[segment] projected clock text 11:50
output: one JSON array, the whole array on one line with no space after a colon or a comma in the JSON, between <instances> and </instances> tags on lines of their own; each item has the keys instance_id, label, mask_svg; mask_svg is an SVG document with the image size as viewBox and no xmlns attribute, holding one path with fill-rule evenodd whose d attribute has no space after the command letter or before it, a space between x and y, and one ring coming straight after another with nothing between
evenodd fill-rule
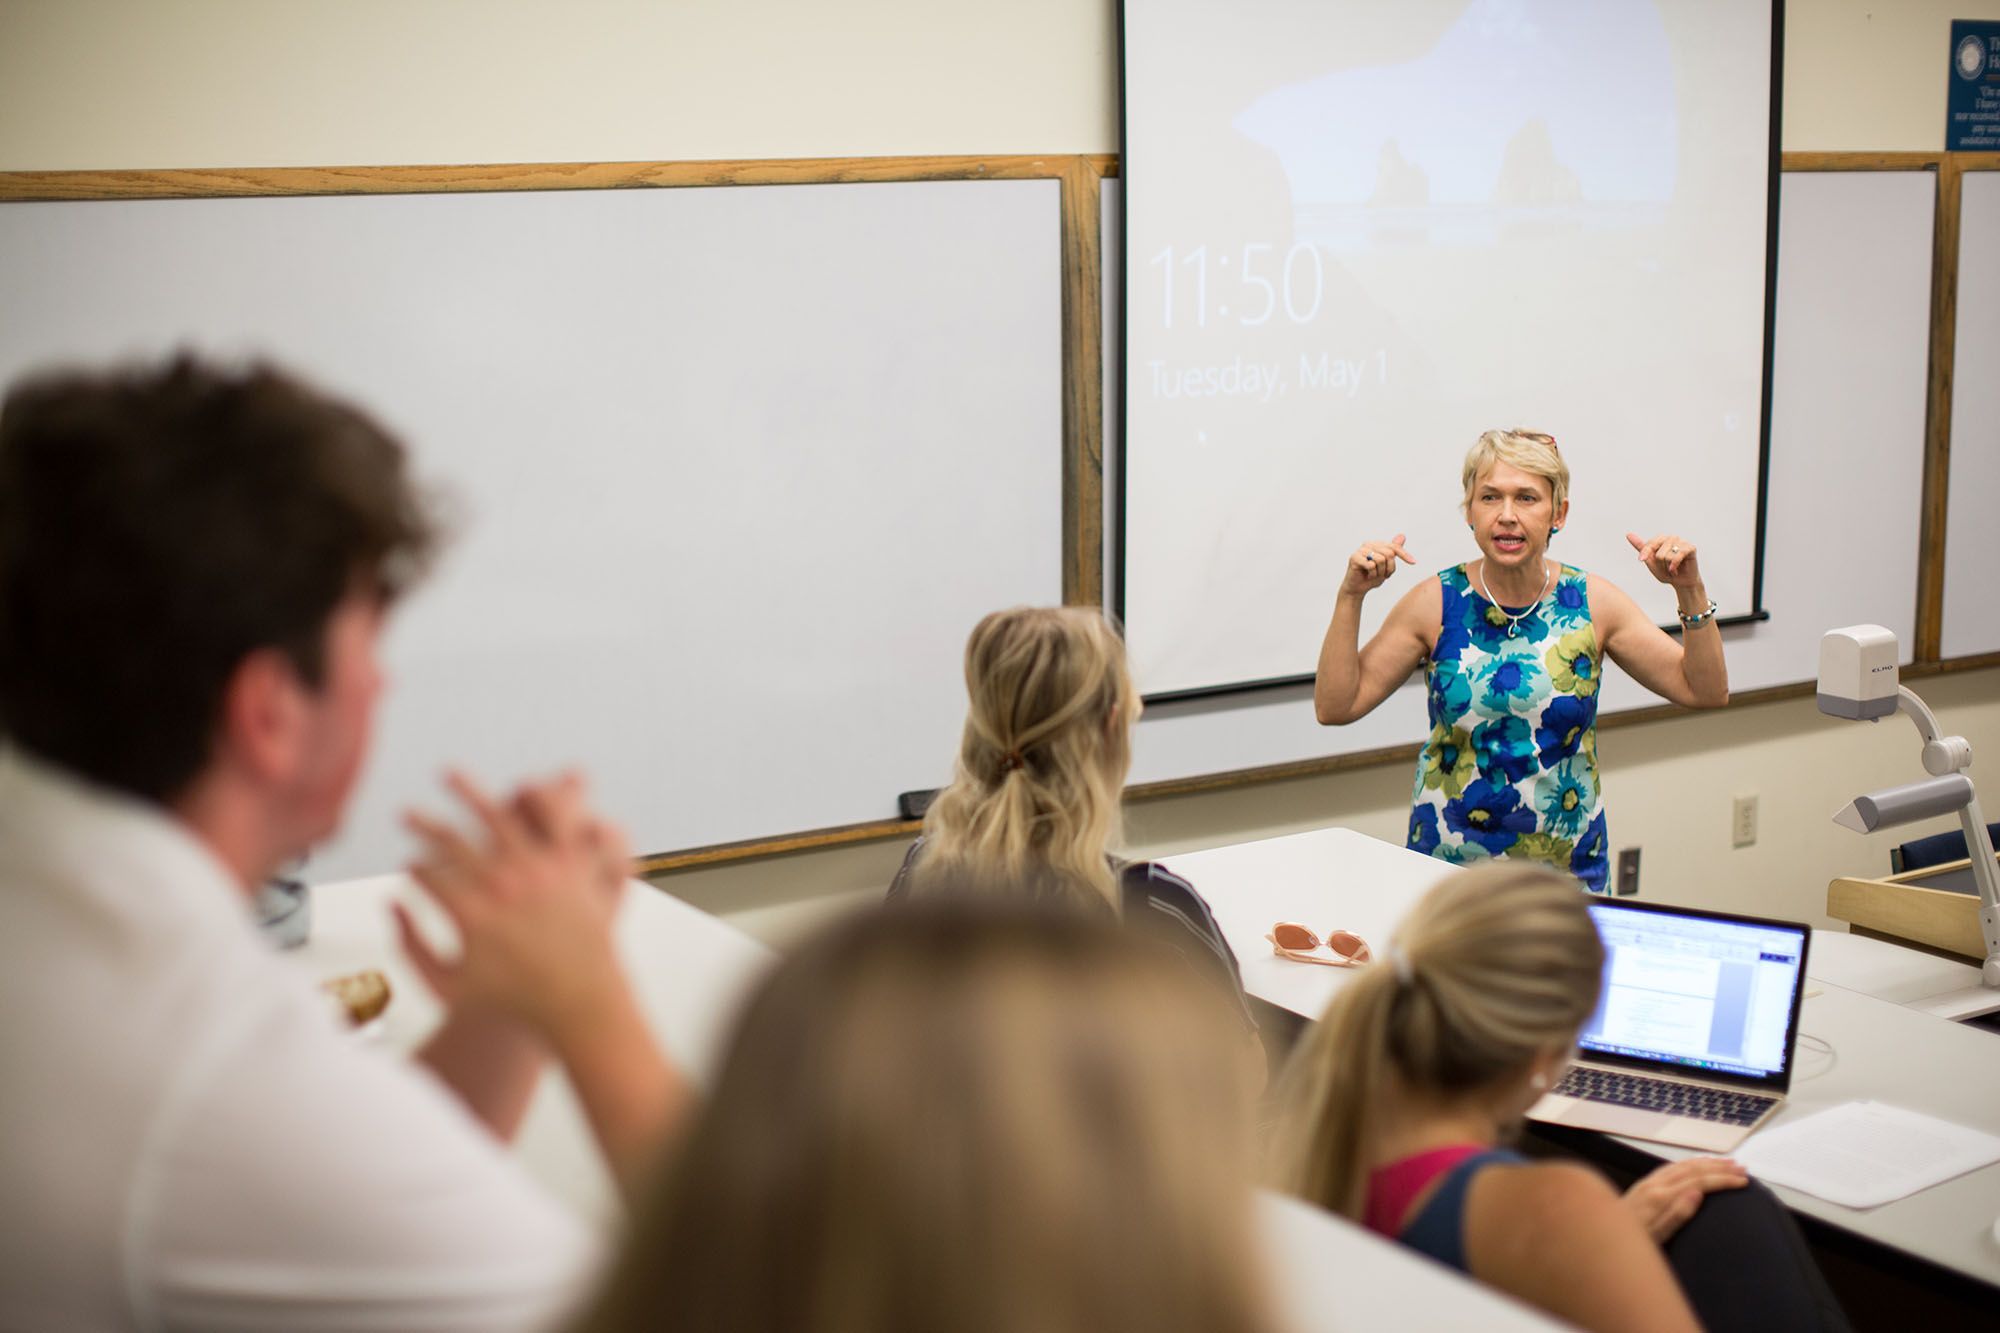
<instances>
[{"instance_id":1,"label":"projected clock text 11:50","mask_svg":"<svg viewBox=\"0 0 2000 1333\"><path fill-rule=\"evenodd\" d=\"M1286 249L1281 263L1276 257L1274 243L1246 242L1237 255L1222 254L1215 258L1212 276L1210 248L1203 244L1179 254L1169 245L1147 261L1160 269L1163 327L1172 330L1178 307L1191 303L1195 327L1204 328L1209 324L1211 288L1218 299L1213 313L1219 318L1232 318L1241 326L1257 326L1271 321L1280 309L1293 323L1306 324L1319 314L1324 294L1323 260L1317 247L1303 240Z\"/></svg>"}]
</instances>

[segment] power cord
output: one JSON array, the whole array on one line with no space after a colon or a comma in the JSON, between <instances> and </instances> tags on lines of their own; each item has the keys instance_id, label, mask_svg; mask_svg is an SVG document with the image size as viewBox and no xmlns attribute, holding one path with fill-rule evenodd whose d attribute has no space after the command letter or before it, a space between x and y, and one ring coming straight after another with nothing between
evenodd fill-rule
<instances>
[{"instance_id":1,"label":"power cord","mask_svg":"<svg viewBox=\"0 0 2000 1333\"><path fill-rule=\"evenodd\" d=\"M1826 1057L1826 1065L1809 1073L1801 1070L1798 1076L1801 1081L1822 1076L1832 1070L1837 1064L1838 1056L1832 1044L1828 1041L1815 1035L1801 1031L1798 1035L1798 1042L1801 1048L1813 1051Z\"/></svg>"}]
</instances>

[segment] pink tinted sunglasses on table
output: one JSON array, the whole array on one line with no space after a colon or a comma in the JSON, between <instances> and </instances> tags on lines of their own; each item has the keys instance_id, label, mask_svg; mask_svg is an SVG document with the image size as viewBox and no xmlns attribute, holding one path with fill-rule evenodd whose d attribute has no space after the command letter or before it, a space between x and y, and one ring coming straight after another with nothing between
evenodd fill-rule
<instances>
[{"instance_id":1,"label":"pink tinted sunglasses on table","mask_svg":"<svg viewBox=\"0 0 2000 1333\"><path fill-rule=\"evenodd\" d=\"M1324 941L1310 928L1296 923L1279 922L1266 937L1273 947L1273 954L1293 961L1336 967L1349 967L1362 965L1372 961L1370 946L1360 936L1345 930L1331 930ZM1331 957L1312 952L1323 945L1333 953Z\"/></svg>"}]
</instances>

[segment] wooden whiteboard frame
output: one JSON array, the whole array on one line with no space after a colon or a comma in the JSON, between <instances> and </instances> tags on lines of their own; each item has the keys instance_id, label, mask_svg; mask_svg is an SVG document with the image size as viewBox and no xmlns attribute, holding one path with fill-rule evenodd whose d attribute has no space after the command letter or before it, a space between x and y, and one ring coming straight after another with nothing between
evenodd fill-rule
<instances>
[{"instance_id":1,"label":"wooden whiteboard frame","mask_svg":"<svg viewBox=\"0 0 2000 1333\"><path fill-rule=\"evenodd\" d=\"M1065 602L1101 605L1103 586L1103 342L1100 183L1121 173L1116 154L1058 154L492 165L27 172L0 173L0 202L693 187L736 185L1047 179L1061 183L1063 473L1061 570ZM1782 154L1786 172L1931 170L1937 177L1924 471L1914 661L1904 674L1916 678L2000 665L2000 653L1941 661L1944 556L1962 172L2000 169L2000 154L1811 152ZM658 853L640 860L641 873L653 874L915 835L918 821L884 820ZM1145 800L1410 762L1419 747L1409 744L1133 786L1127 798ZM1728 708L1811 696L1814 682L1804 681L1733 694ZM1601 725L1622 726L1660 720L1683 710L1664 704L1607 715Z\"/></svg>"},{"instance_id":2,"label":"wooden whiteboard frame","mask_svg":"<svg viewBox=\"0 0 2000 1333\"><path fill-rule=\"evenodd\" d=\"M1117 170L1115 156L1072 154L596 163L22 172L0 173L0 203L21 202L673 188L730 186L1051 179L1059 182L1061 229L1062 532L1060 562L1064 602L1094 604L1102 599L1102 337L1100 249L1098 241L1099 181ZM652 855L639 862L643 873L910 835L918 827L914 821L884 820Z\"/></svg>"}]
</instances>

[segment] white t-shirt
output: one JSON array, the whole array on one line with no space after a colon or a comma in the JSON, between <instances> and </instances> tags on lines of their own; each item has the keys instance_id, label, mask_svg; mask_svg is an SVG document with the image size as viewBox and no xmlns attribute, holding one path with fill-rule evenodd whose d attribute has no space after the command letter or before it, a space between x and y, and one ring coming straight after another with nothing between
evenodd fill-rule
<instances>
[{"instance_id":1,"label":"white t-shirt","mask_svg":"<svg viewBox=\"0 0 2000 1333\"><path fill-rule=\"evenodd\" d=\"M507 1330L552 1328L584 1293L600 1257L597 1238L535 1185L453 1095L421 1069L352 1040L309 984L263 946L232 876L185 828L156 807L87 786L14 750L0 759L0 1329Z\"/></svg>"}]
</instances>

